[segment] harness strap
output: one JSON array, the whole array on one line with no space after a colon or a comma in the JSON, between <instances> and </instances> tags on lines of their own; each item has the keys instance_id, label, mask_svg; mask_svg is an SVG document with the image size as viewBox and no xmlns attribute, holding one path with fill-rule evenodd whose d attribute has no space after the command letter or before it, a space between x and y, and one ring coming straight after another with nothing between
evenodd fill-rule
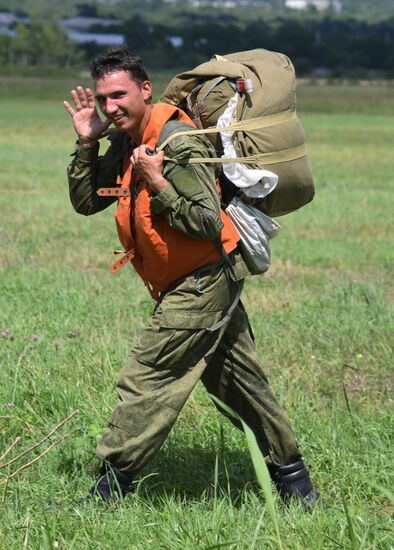
<instances>
[{"instance_id":1,"label":"harness strap","mask_svg":"<svg viewBox=\"0 0 394 550\"><path fill-rule=\"evenodd\" d=\"M102 187L98 189L97 188L96 194L102 196L121 196L126 197L131 195L130 189L117 187L118 188L112 187Z\"/></svg>"},{"instance_id":2,"label":"harness strap","mask_svg":"<svg viewBox=\"0 0 394 550\"><path fill-rule=\"evenodd\" d=\"M118 261L111 265L110 270L110 272L114 273L116 272L133 259L135 255L135 249L131 249L122 256ZM114 254L121 254L124 252L122 251L116 250L115 249Z\"/></svg>"},{"instance_id":3,"label":"harness strap","mask_svg":"<svg viewBox=\"0 0 394 550\"><path fill-rule=\"evenodd\" d=\"M266 153L259 153L246 157L215 157L209 158L205 157L197 158L187 158L178 160L164 157L165 161L180 165L195 164L211 164L234 163L242 163L256 165L268 165L291 161L305 156L307 151L305 143L301 145L278 151Z\"/></svg>"},{"instance_id":4,"label":"harness strap","mask_svg":"<svg viewBox=\"0 0 394 550\"><path fill-rule=\"evenodd\" d=\"M229 322L236 307L240 299L242 288L237 279L229 256L225 250L220 240L215 238L215 244L222 256L225 263L225 268L227 268L232 276L237 285L237 291L233 301L230 306L225 315L222 319L210 327L206 328L207 331L212 332L216 331L224 325Z\"/></svg>"},{"instance_id":5,"label":"harness strap","mask_svg":"<svg viewBox=\"0 0 394 550\"><path fill-rule=\"evenodd\" d=\"M257 130L268 127L289 122L297 119L297 115L295 111L291 110L286 110L281 112L270 115L233 122L228 127L212 127L200 129L195 129L176 132L172 134L158 147L158 151L162 150L167 144L177 137L181 136L182 134L191 135L210 134L220 132L249 131Z\"/></svg>"}]
</instances>

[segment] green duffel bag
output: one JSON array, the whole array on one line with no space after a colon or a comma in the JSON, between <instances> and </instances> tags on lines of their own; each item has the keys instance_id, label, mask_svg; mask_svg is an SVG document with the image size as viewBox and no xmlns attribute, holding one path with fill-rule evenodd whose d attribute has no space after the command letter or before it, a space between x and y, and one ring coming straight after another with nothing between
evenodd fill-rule
<instances>
[{"instance_id":1,"label":"green duffel bag","mask_svg":"<svg viewBox=\"0 0 394 550\"><path fill-rule=\"evenodd\" d=\"M223 151L220 134L224 132L233 132L232 138L236 155L232 158L218 158L217 162L245 163L252 168L269 170L278 176L277 186L263 198L251 198L240 192L242 198L270 216L280 216L298 209L311 201L314 196L313 178L307 158L304 130L296 114L296 84L294 67L286 55L262 49L257 49L223 56L214 55L212 59L189 71L176 75L167 86L160 100L182 108L190 115L199 129L190 132L207 134L215 146L219 156ZM225 111L236 92L238 92L236 108L230 125L223 128L216 127L218 120ZM192 162L201 162L198 158Z\"/></svg>"}]
</instances>

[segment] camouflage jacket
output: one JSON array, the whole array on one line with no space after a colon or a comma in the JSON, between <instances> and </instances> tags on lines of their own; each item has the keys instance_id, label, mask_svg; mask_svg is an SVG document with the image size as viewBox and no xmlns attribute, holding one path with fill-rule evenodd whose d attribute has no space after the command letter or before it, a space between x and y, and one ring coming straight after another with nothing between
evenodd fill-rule
<instances>
[{"instance_id":1,"label":"camouflage jacket","mask_svg":"<svg viewBox=\"0 0 394 550\"><path fill-rule=\"evenodd\" d=\"M223 226L220 216L220 200L216 185L215 169L213 164L176 164L165 161L163 174L169 183L165 189L151 198L151 208L154 213L163 215L171 226L196 239L215 239ZM115 202L118 198L97 196L96 190L101 187L116 187L117 176L122 173L124 155L132 153L133 147L127 134L112 132L109 137L110 145L104 155L99 155L99 144L91 148L83 148L77 143L67 171L71 203L77 212L84 215L92 215L106 208ZM214 148L204 136L183 136L173 139L164 149L167 158L181 159L191 156L202 157L215 156ZM243 279L249 272L241 257L237 255L237 262L235 268L237 279Z\"/></svg>"}]
</instances>

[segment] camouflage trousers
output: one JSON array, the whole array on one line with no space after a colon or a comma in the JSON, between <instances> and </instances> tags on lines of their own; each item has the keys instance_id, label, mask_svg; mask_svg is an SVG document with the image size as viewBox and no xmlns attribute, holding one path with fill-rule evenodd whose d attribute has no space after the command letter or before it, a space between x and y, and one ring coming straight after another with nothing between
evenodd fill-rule
<instances>
[{"instance_id":1,"label":"camouflage trousers","mask_svg":"<svg viewBox=\"0 0 394 550\"><path fill-rule=\"evenodd\" d=\"M117 383L118 403L98 444L97 455L101 460L107 460L123 473L132 476L136 474L151 461L165 440L181 410L199 379L210 394L216 396L238 413L254 432L268 464L285 464L296 461L300 455L288 418L276 400L260 367L248 318L240 300L229 321L219 329L211 332L206 329L222 319L232 303L238 287L244 281L234 282L222 265L217 265L213 270L197 272L187 277L165 294L161 302L156 308L148 326L143 332L132 354L122 369Z\"/></svg>"}]
</instances>

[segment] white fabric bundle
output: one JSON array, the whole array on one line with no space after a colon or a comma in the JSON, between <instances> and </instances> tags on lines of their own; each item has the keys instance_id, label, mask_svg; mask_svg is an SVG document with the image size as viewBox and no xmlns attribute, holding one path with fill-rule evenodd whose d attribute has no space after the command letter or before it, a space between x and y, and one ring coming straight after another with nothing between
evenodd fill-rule
<instances>
[{"instance_id":1,"label":"white fabric bundle","mask_svg":"<svg viewBox=\"0 0 394 550\"><path fill-rule=\"evenodd\" d=\"M266 272L270 265L271 256L269 244L269 239L274 237L280 231L281 227L277 222L259 210L241 200L237 197L234 197L226 208L226 212L229 216L237 230L241 239L239 245L242 255L249 269L252 274L258 274Z\"/></svg>"}]
</instances>

